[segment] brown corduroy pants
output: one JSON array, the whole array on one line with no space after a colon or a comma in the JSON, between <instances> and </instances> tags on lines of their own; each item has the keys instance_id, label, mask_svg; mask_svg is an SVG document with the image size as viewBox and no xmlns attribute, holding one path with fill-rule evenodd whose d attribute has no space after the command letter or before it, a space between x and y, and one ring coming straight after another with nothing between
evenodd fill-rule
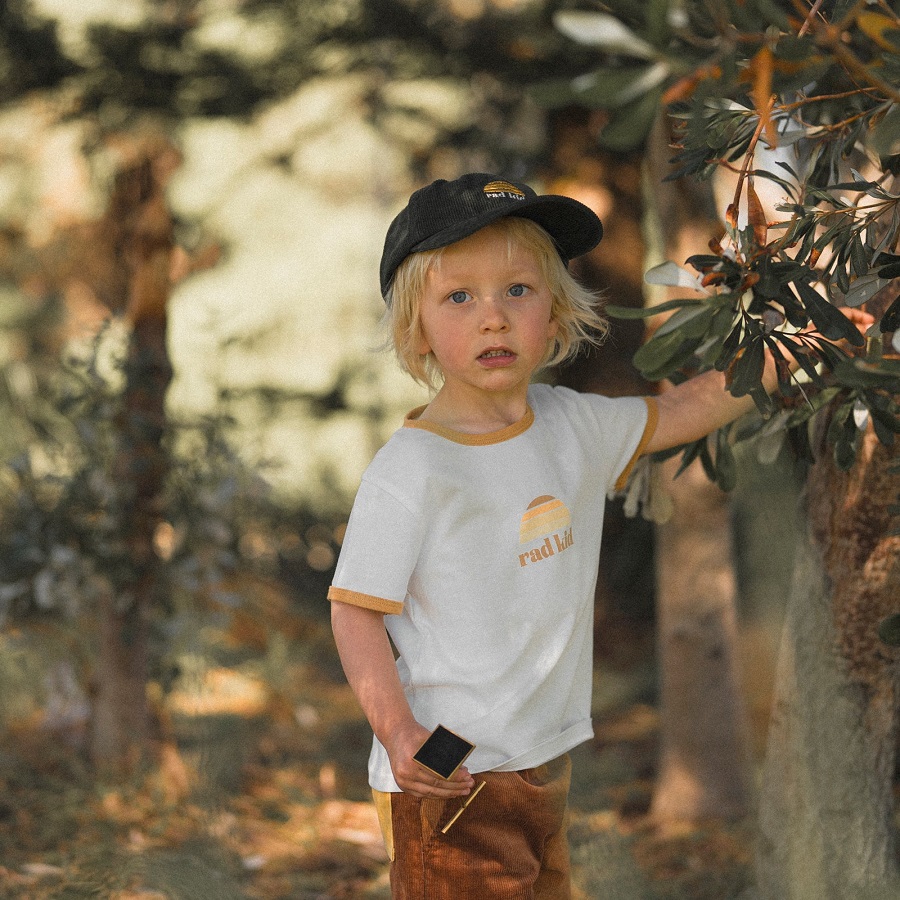
<instances>
[{"instance_id":1,"label":"brown corduroy pants","mask_svg":"<svg viewBox=\"0 0 900 900\"><path fill-rule=\"evenodd\" d=\"M391 888L393 900L570 900L571 892L566 820L571 764L568 754L539 767L517 772L475 774L476 783L484 780L486 785L445 835L440 831L459 808L459 801L423 800L401 793L390 794L390 823L381 822L392 836Z\"/></svg>"}]
</instances>

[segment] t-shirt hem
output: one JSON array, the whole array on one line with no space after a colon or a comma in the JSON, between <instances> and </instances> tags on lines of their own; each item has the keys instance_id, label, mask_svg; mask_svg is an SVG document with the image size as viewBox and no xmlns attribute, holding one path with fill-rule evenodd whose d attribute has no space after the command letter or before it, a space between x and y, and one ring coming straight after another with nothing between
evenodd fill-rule
<instances>
[{"instance_id":1,"label":"t-shirt hem","mask_svg":"<svg viewBox=\"0 0 900 900\"><path fill-rule=\"evenodd\" d=\"M585 741L591 740L594 736L592 721L588 719L576 724L551 740L542 742L529 750L510 759L505 762L489 768L466 766L474 777L483 772L511 772L534 768L557 758ZM389 769L385 773L376 762L378 749L373 749L369 770L369 784L371 789L383 793L395 793L401 791Z\"/></svg>"},{"instance_id":2,"label":"t-shirt hem","mask_svg":"<svg viewBox=\"0 0 900 900\"><path fill-rule=\"evenodd\" d=\"M500 765L493 767L489 771L500 772L517 771L534 768L554 759L578 745L594 737L593 726L589 719L578 723L551 740L542 743Z\"/></svg>"}]
</instances>

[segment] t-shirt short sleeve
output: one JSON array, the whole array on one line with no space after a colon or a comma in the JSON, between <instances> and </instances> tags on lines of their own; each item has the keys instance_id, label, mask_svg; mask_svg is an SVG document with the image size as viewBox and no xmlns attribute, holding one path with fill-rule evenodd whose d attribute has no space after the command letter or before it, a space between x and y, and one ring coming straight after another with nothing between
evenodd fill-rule
<instances>
[{"instance_id":1,"label":"t-shirt short sleeve","mask_svg":"<svg viewBox=\"0 0 900 900\"><path fill-rule=\"evenodd\" d=\"M591 411L597 431L597 449L598 463L602 462L608 482L607 489L611 491L622 489L637 459L644 451L654 433L657 421L657 408L655 400L650 397L626 397L610 398L598 395L585 393L577 396Z\"/></svg>"},{"instance_id":2,"label":"t-shirt short sleeve","mask_svg":"<svg viewBox=\"0 0 900 900\"><path fill-rule=\"evenodd\" d=\"M408 585L418 554L423 529L416 515L387 490L364 478L355 500L332 583L328 593L328 600L348 603L388 614L402 613Z\"/></svg>"},{"instance_id":3,"label":"t-shirt short sleeve","mask_svg":"<svg viewBox=\"0 0 900 900\"><path fill-rule=\"evenodd\" d=\"M638 457L643 454L655 430L657 418L656 402L653 398L632 396L612 398L597 394L576 392L568 388L534 385L531 396L540 407L546 406L546 416L551 428L556 428L561 436L571 430L580 446L584 447L592 470L605 484L608 491L621 489Z\"/></svg>"},{"instance_id":4,"label":"t-shirt short sleeve","mask_svg":"<svg viewBox=\"0 0 900 900\"><path fill-rule=\"evenodd\" d=\"M658 418L658 406L654 397L646 396L641 399L646 407L646 418L637 444L631 452L626 464L619 473L614 484L613 490L618 491L623 490L634 466L638 459L645 451L656 430Z\"/></svg>"}]
</instances>

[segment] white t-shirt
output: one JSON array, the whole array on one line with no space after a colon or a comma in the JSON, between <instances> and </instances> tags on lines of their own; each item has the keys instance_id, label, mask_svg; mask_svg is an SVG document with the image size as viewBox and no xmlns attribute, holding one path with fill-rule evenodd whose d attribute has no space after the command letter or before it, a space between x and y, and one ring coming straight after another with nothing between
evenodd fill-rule
<instances>
[{"instance_id":1,"label":"white t-shirt","mask_svg":"<svg viewBox=\"0 0 900 900\"><path fill-rule=\"evenodd\" d=\"M592 737L591 706L593 604L606 494L622 481L654 431L656 406L650 398L610 398L544 385L529 388L529 410L520 422L491 434L461 434L415 418L416 410L378 453L364 475L347 528L329 598L385 612L385 625L397 650L400 679L416 720L430 730L440 723L477 745L466 764L471 772L517 770L540 765ZM385 749L375 739L369 763L370 785L379 791L398 791Z\"/></svg>"}]
</instances>

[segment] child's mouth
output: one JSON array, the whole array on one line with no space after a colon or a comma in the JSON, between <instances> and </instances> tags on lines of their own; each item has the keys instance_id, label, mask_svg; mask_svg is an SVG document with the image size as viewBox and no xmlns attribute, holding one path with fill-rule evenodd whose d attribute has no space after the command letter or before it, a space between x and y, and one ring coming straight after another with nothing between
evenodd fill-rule
<instances>
[{"instance_id":1,"label":"child's mouth","mask_svg":"<svg viewBox=\"0 0 900 900\"><path fill-rule=\"evenodd\" d=\"M477 359L483 364L489 366L501 365L509 362L515 359L515 355L510 349L491 349L481 354Z\"/></svg>"}]
</instances>

